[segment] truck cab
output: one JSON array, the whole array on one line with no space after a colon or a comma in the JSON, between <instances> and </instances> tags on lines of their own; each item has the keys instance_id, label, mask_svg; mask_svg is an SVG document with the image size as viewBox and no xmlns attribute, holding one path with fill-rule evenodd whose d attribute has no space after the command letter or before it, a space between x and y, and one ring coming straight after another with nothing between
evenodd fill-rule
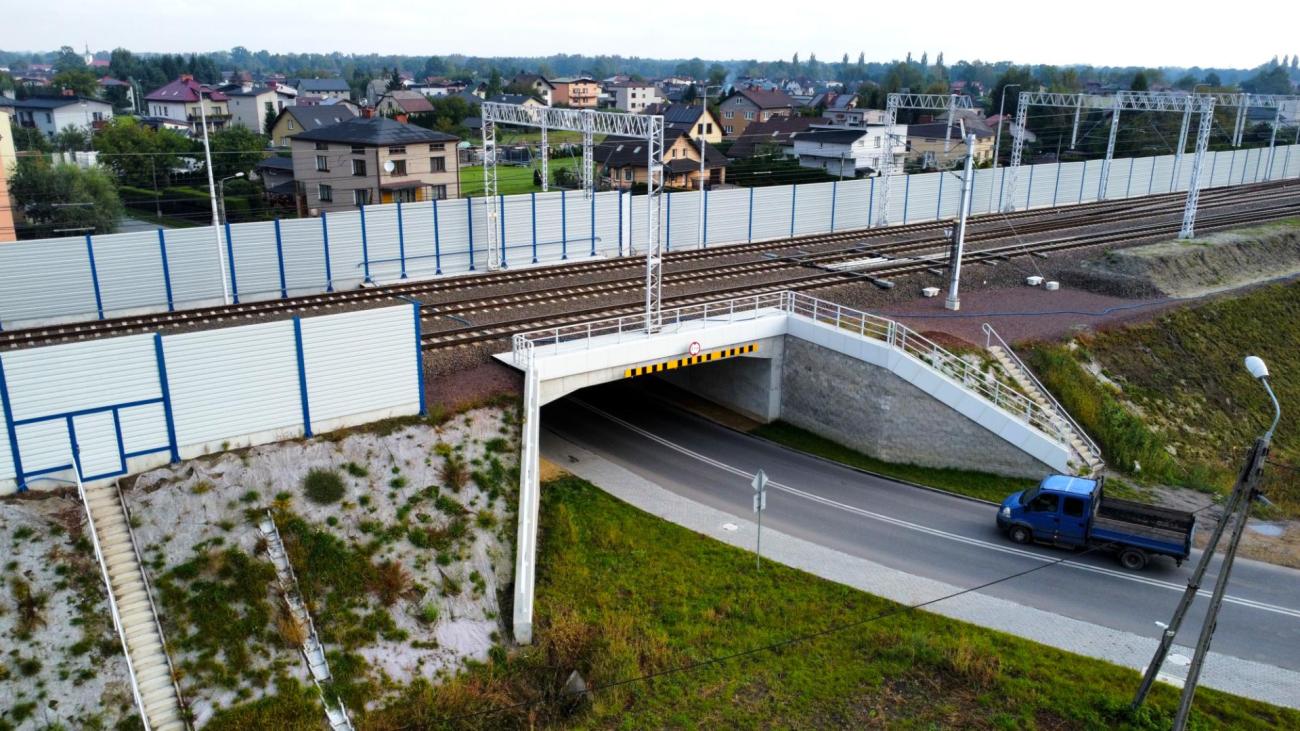
<instances>
[{"instance_id":1,"label":"truck cab","mask_svg":"<svg viewBox=\"0 0 1300 731\"><path fill-rule=\"evenodd\" d=\"M998 517L998 524L1015 542L1024 543L1034 541L1068 547L1077 547L1086 545L1089 525L1100 495L1102 480L1056 474L1048 476L1034 489L1014 493L1003 501Z\"/></svg>"}]
</instances>

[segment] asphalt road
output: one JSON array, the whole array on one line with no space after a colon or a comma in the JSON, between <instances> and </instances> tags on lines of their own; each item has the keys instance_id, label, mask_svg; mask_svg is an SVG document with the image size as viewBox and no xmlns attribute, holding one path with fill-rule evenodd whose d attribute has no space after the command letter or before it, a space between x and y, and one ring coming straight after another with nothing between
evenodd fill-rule
<instances>
[{"instance_id":1,"label":"asphalt road","mask_svg":"<svg viewBox=\"0 0 1300 731\"><path fill-rule=\"evenodd\" d=\"M1176 567L1171 559L1157 558L1142 572L1125 572L1108 553L1074 553L1049 547L1020 547L997 532L993 506L872 476L754 438L684 412L623 386L590 389L545 407L541 426L681 496L750 520L752 492L747 474L761 467L777 489L770 489L764 526L893 568L965 589L1064 558L1069 560L980 590L986 594L1097 625L1151 637L1154 643L1159 631L1154 622L1168 620L1184 588L1193 562ZM1300 572L1251 560L1237 560L1214 640L1213 652L1300 671ZM1208 598L1199 598L1178 639L1178 644L1194 645ZM1203 587L1212 588L1215 565Z\"/></svg>"}]
</instances>

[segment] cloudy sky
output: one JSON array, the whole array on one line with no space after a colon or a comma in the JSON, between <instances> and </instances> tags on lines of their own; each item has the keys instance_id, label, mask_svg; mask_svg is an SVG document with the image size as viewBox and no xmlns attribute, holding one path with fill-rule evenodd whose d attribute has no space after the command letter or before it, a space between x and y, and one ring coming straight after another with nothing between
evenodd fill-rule
<instances>
[{"instance_id":1,"label":"cloudy sky","mask_svg":"<svg viewBox=\"0 0 1300 731\"><path fill-rule=\"evenodd\" d=\"M868 60L887 60L928 51L932 60L941 50L949 62L963 58L1061 64L1252 67L1272 57L1300 51L1293 23L1260 23L1248 13L1227 12L1222 4L1191 0L1176 4L1127 1L977 3L935 0L919 5L837 1L800 3L755 0L739 3L539 3L534 0L497 0L475 3L413 2L358 2L354 0L315 0L305 4L242 0L216 0L200 3L172 0L128 0L118 3L88 3L83 0L44 0L11 4L4 12L0 46L5 50L49 50L64 45L103 51L122 45L135 51L186 52L228 49L239 44L255 51L389 53L420 55L459 53L478 55L620 54L625 56L777 59L813 52L824 61L865 50Z\"/></svg>"}]
</instances>

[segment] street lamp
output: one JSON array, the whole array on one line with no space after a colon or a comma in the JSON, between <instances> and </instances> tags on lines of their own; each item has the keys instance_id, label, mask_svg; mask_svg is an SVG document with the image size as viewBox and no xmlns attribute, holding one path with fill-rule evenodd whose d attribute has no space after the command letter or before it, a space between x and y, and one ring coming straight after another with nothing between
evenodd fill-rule
<instances>
[{"instance_id":1,"label":"street lamp","mask_svg":"<svg viewBox=\"0 0 1300 731\"><path fill-rule=\"evenodd\" d=\"M193 81L198 99L201 120L203 145L210 195L214 243L217 250L219 267L221 275L223 290L223 302L227 305L231 304L231 281L227 271L225 251L222 244L221 223L218 207L218 200L214 176L206 112L203 96L203 87L199 82Z\"/></svg>"},{"instance_id":2,"label":"street lamp","mask_svg":"<svg viewBox=\"0 0 1300 731\"><path fill-rule=\"evenodd\" d=\"M1271 399L1274 409L1274 417L1269 428L1262 437L1266 444L1270 442L1280 419L1280 406L1275 394L1268 380L1269 374L1267 366L1263 360L1257 356L1250 356L1245 359L1244 364L1249 373L1261 383Z\"/></svg>"},{"instance_id":3,"label":"street lamp","mask_svg":"<svg viewBox=\"0 0 1300 731\"><path fill-rule=\"evenodd\" d=\"M228 180L239 178L243 178L245 174L242 172L238 172L232 175L222 178L218 183L218 199L220 211L220 218L222 222L228 222L224 200L224 183Z\"/></svg>"},{"instance_id":4,"label":"street lamp","mask_svg":"<svg viewBox=\"0 0 1300 731\"><path fill-rule=\"evenodd\" d=\"M706 164L707 140L704 130L699 130L700 137L699 141L700 157L699 189L700 193L697 236L699 245L703 248L705 235L705 224L704 220L706 187ZM710 86L704 85L702 95L702 110L699 118L701 121L708 112L707 100ZM697 122L697 128L702 126L702 122ZM723 87L717 87L719 95Z\"/></svg>"},{"instance_id":5,"label":"street lamp","mask_svg":"<svg viewBox=\"0 0 1300 731\"><path fill-rule=\"evenodd\" d=\"M997 133L995 139L995 148L993 162L993 171L997 170L999 162L1000 145L1002 126L1005 116L1004 112L1006 91L1011 87L1020 88L1022 84L1008 84L1002 89L999 110L999 121L997 127ZM990 210L992 207L992 186L990 186Z\"/></svg>"}]
</instances>

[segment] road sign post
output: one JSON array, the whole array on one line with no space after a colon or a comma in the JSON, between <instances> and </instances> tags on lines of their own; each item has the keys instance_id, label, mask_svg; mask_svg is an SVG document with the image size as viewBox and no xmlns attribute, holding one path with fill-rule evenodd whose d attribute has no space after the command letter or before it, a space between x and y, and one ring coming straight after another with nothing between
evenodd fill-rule
<instances>
[{"instance_id":1,"label":"road sign post","mask_svg":"<svg viewBox=\"0 0 1300 731\"><path fill-rule=\"evenodd\" d=\"M753 499L753 509L757 516L756 549L756 569L761 568L761 517L766 508L766 488L768 479L762 469L758 469L751 483L755 491Z\"/></svg>"}]
</instances>

